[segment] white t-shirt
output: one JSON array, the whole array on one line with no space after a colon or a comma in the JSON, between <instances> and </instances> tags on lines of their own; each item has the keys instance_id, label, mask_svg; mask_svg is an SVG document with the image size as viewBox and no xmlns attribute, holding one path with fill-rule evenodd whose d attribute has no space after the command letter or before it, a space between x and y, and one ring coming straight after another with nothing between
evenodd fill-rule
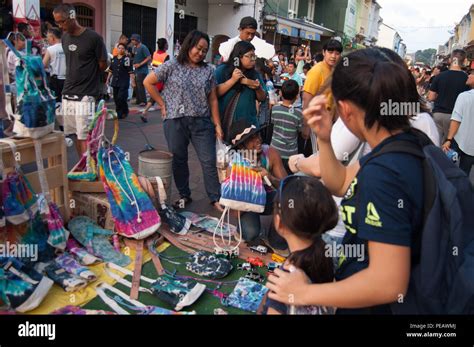
<instances>
[{"instance_id":1,"label":"white t-shirt","mask_svg":"<svg viewBox=\"0 0 474 347\"><path fill-rule=\"evenodd\" d=\"M9 50L7 54L7 61L8 73L10 76L11 81L14 81L15 79L15 74L16 66L17 66L19 62L19 58L12 52L14 51Z\"/></svg>"},{"instance_id":2,"label":"white t-shirt","mask_svg":"<svg viewBox=\"0 0 474 347\"><path fill-rule=\"evenodd\" d=\"M457 132L454 138L462 151L468 155L474 156L474 89L461 93L458 97L456 101L451 119L461 123Z\"/></svg>"},{"instance_id":3,"label":"white t-shirt","mask_svg":"<svg viewBox=\"0 0 474 347\"><path fill-rule=\"evenodd\" d=\"M55 76L59 79L66 79L66 61L64 53L61 42L54 45L47 48L47 50L50 56L50 72L51 76Z\"/></svg>"}]
</instances>

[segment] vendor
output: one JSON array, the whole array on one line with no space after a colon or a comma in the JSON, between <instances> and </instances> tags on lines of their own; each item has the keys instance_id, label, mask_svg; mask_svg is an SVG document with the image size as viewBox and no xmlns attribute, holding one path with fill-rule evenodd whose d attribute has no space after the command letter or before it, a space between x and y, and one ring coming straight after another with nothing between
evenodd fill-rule
<instances>
[{"instance_id":1,"label":"vendor","mask_svg":"<svg viewBox=\"0 0 474 347\"><path fill-rule=\"evenodd\" d=\"M281 179L285 178L287 174L278 151L263 143L259 133L267 127L262 127L259 129L246 120L240 120L235 122L231 132L231 136L232 150L237 151L239 155L251 162L255 170L259 172L263 178L266 189L266 202L265 209L263 213L248 212L242 213L241 218L242 236L245 241L254 243L260 237L269 242L271 247L275 250L287 250L287 243L278 235L274 232L262 232L260 215L272 215L273 211L273 204L279 185ZM230 168L228 168L228 176L230 173Z\"/></svg>"}]
</instances>

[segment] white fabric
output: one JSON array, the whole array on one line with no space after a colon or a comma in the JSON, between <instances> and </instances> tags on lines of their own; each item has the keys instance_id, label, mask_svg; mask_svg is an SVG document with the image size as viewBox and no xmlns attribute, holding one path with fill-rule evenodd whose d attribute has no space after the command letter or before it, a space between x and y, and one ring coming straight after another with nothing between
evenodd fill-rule
<instances>
[{"instance_id":1,"label":"white fabric","mask_svg":"<svg viewBox=\"0 0 474 347\"><path fill-rule=\"evenodd\" d=\"M262 57L266 59L270 59L274 56L275 52L274 46L259 38L256 35L250 43L255 46L255 53L258 57ZM240 42L241 40L239 36L230 39L225 42L221 43L219 47L219 53L222 57L225 63L229 58L236 43Z\"/></svg>"},{"instance_id":2,"label":"white fabric","mask_svg":"<svg viewBox=\"0 0 474 347\"><path fill-rule=\"evenodd\" d=\"M50 56L50 72L51 76L57 76L58 79L66 79L66 59L64 53L61 42L54 45L47 48L47 50Z\"/></svg>"},{"instance_id":3,"label":"white fabric","mask_svg":"<svg viewBox=\"0 0 474 347\"><path fill-rule=\"evenodd\" d=\"M461 150L468 155L474 156L474 89L469 91L464 92L459 95L456 101L451 119L461 123L457 133L454 137Z\"/></svg>"},{"instance_id":4,"label":"white fabric","mask_svg":"<svg viewBox=\"0 0 474 347\"><path fill-rule=\"evenodd\" d=\"M331 135L331 141L336 157L339 161L343 161L345 159L358 148L360 141L345 125L340 117L333 126L333 129ZM411 126L425 133L433 142L436 146L440 146L439 134L434 121L428 113L420 113L411 120ZM368 154L371 150L370 146L367 144L364 149L361 156Z\"/></svg>"},{"instance_id":5,"label":"white fabric","mask_svg":"<svg viewBox=\"0 0 474 347\"><path fill-rule=\"evenodd\" d=\"M20 60L13 52L14 51L9 50L7 55L7 59L8 73L12 79L13 80L15 80L15 73L16 67L19 63L19 59Z\"/></svg>"},{"instance_id":6,"label":"white fabric","mask_svg":"<svg viewBox=\"0 0 474 347\"><path fill-rule=\"evenodd\" d=\"M346 127L341 118L337 118L339 119L334 123L333 128L331 134L331 142L334 152L338 161L347 161L350 154L354 152L360 144L360 140Z\"/></svg>"},{"instance_id":7,"label":"white fabric","mask_svg":"<svg viewBox=\"0 0 474 347\"><path fill-rule=\"evenodd\" d=\"M432 117L429 113L424 112L419 114L411 119L411 126L425 133L431 140L435 145L439 147L441 145L438 130L434 121Z\"/></svg>"}]
</instances>

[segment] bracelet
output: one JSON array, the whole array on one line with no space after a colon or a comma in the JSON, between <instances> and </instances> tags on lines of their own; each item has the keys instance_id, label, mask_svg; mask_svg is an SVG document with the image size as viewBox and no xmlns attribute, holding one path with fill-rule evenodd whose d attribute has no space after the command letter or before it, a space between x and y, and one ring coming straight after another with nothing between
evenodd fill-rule
<instances>
[{"instance_id":1,"label":"bracelet","mask_svg":"<svg viewBox=\"0 0 474 347\"><path fill-rule=\"evenodd\" d=\"M451 138L452 139L448 138L444 141L447 142L449 141L451 144L453 139Z\"/></svg>"}]
</instances>

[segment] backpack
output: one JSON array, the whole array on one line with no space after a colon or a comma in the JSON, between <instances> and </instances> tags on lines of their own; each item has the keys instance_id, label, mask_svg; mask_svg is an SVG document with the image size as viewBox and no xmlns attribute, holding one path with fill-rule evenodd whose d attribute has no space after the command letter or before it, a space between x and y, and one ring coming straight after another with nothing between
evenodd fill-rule
<instances>
[{"instance_id":1,"label":"backpack","mask_svg":"<svg viewBox=\"0 0 474 347\"><path fill-rule=\"evenodd\" d=\"M14 126L13 130L18 137L28 137L37 139L43 137L54 130L56 100L54 96L51 92L46 83L47 79L42 60L40 56L33 56L31 53L31 41L27 40L27 54L23 55L18 52L9 40L2 40L5 44L20 60L21 64L16 67L17 106L17 114L13 114L14 122Z\"/></svg>"},{"instance_id":2,"label":"backpack","mask_svg":"<svg viewBox=\"0 0 474 347\"><path fill-rule=\"evenodd\" d=\"M111 142L115 145L118 135L118 131L119 127L118 123L118 119L115 112L108 110L103 99L98 104L94 117L91 122L87 138L87 151L82 156L79 161L67 175L69 180L78 181L84 181L93 182L98 180L97 167L97 154L99 147L100 141L104 135L106 119L109 115L114 121L114 134Z\"/></svg>"},{"instance_id":3,"label":"backpack","mask_svg":"<svg viewBox=\"0 0 474 347\"><path fill-rule=\"evenodd\" d=\"M392 303L391 308L393 313L398 314L474 314L474 190L466 174L453 163L440 148L436 147L422 132L412 129L413 133L420 139L420 146L414 146L413 143L401 140L389 143L369 159L388 153L408 153L421 159L423 164L424 186L424 197L423 226L422 230L413 236L412 259L409 287L402 303ZM414 249L420 251L414 254Z\"/></svg>"},{"instance_id":4,"label":"backpack","mask_svg":"<svg viewBox=\"0 0 474 347\"><path fill-rule=\"evenodd\" d=\"M239 246L242 240L242 231L240 219L240 212L247 212L264 213L266 202L266 192L264 187L263 180L259 173L253 170L251 162L243 157L239 153L235 153L232 157L231 164L231 174L221 183L221 196L219 202L225 208L213 233L213 241L217 251L222 251L228 254L234 254L238 252ZM229 224L229 215L230 209L238 210L239 236L237 244L232 244L232 235L229 233L226 241L224 236L225 220L227 215L227 224ZM217 241L218 234L223 242L221 246Z\"/></svg>"},{"instance_id":5,"label":"backpack","mask_svg":"<svg viewBox=\"0 0 474 347\"><path fill-rule=\"evenodd\" d=\"M115 229L118 234L128 238L143 239L149 236L157 231L161 225L161 220L159 215L148 195L142 188L134 171L121 148L108 142L100 147L97 155L99 175L104 187L111 209L112 216L115 223Z\"/></svg>"}]
</instances>

